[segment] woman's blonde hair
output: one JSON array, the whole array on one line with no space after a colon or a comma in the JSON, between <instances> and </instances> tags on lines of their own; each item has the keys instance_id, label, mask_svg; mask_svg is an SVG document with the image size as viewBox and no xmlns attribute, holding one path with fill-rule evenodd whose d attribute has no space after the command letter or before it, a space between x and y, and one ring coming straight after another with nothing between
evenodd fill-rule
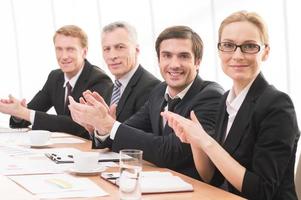
<instances>
[{"instance_id":1,"label":"woman's blonde hair","mask_svg":"<svg viewBox=\"0 0 301 200\"><path fill-rule=\"evenodd\" d=\"M235 22L242 22L246 21L251 23L255 25L258 29L260 33L261 41L264 43L262 44L268 45L269 43L269 39L267 27L264 21L261 16L254 12L240 11L233 13L224 19L221 24L219 28L218 36L218 40L220 43L221 39L221 35L224 28L229 24Z\"/></svg>"}]
</instances>

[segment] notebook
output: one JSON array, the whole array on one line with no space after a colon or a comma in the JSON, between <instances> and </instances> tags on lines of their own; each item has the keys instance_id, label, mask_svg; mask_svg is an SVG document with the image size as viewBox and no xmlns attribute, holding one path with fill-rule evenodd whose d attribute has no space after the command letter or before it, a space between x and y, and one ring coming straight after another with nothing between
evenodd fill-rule
<instances>
[{"instance_id":1,"label":"notebook","mask_svg":"<svg viewBox=\"0 0 301 200\"><path fill-rule=\"evenodd\" d=\"M141 177L140 181L141 185L141 192L145 194L148 193L157 193L176 192L186 192L193 191L193 186L190 184L181 179L180 177L176 176L169 172L149 171L145 172L141 172ZM109 173L111 172L103 172L100 176L104 179L118 186L119 184L119 172Z\"/></svg>"}]
</instances>

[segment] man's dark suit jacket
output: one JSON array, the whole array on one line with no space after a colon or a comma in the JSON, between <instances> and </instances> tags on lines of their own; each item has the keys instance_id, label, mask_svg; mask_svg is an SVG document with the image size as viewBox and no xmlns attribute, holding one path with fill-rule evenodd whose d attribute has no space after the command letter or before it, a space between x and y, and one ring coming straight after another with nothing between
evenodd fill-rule
<instances>
[{"instance_id":1,"label":"man's dark suit jacket","mask_svg":"<svg viewBox=\"0 0 301 200\"><path fill-rule=\"evenodd\" d=\"M133 149L139 149L143 150L143 159L153 163L160 167L165 167L198 179L200 178L197 172L194 164L190 145L182 143L171 128L168 132L163 132L162 119L160 112L164 109L165 101L164 96L167 86L165 82L159 85L153 90L144 106L134 115L128 120L119 126L113 141L110 138L106 139L112 141L112 150L119 153L119 150L128 148ZM189 117L192 110L195 112L199 120L207 131L214 129L215 120L220 99L224 91L217 83L203 81L198 75L182 100L177 105L173 111L185 117Z\"/></svg>"},{"instance_id":2,"label":"man's dark suit jacket","mask_svg":"<svg viewBox=\"0 0 301 200\"><path fill-rule=\"evenodd\" d=\"M126 87L120 99L116 109L116 117L117 121L122 122L123 122L128 119L140 109L144 104L147 100L153 88L155 88L160 82L157 78L146 70L140 65L139 66L139 67L131 78ZM92 135L92 148L98 148L101 142L96 138Z\"/></svg>"},{"instance_id":3,"label":"man's dark suit jacket","mask_svg":"<svg viewBox=\"0 0 301 200\"><path fill-rule=\"evenodd\" d=\"M294 169L295 155L299 133L296 117L293 104L288 95L277 90L273 86L269 85L260 73L253 83L238 112L226 139L223 143L223 139L227 124L226 100L228 92L223 96L219 117L216 124L217 140L230 155L243 166L247 169L243 180L242 191L240 194L228 181L228 190L249 199L260 200L280 199L285 200L297 199L295 191L294 180ZM217 169L211 182L214 186L219 186L225 179Z\"/></svg>"},{"instance_id":4,"label":"man's dark suit jacket","mask_svg":"<svg viewBox=\"0 0 301 200\"><path fill-rule=\"evenodd\" d=\"M85 130L85 129L72 120L70 116L70 112L68 106L66 112L64 112L65 96L65 88L63 88L64 81L64 73L60 69L56 69L50 73L46 82L41 91L40 90L28 104L28 108L36 111L34 122L32 129L39 130L44 130L64 132L79 136L86 138L89 138L89 134ZM111 92L113 85L111 79L101 69L96 66L92 65L86 60L85 61L84 67L72 91L71 95L74 99L78 101L84 91L87 90L96 91L102 95L107 102L109 102L111 97ZM18 128L30 126L30 122L23 120L17 124L11 117L10 122L10 126L13 128ZM57 114L58 115L53 115L45 113L53 106Z\"/></svg>"}]
</instances>

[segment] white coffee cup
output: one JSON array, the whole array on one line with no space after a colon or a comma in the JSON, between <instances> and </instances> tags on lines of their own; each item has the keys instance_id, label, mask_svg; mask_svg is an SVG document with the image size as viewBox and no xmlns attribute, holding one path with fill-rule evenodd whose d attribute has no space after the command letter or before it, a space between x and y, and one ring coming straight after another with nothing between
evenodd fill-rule
<instances>
[{"instance_id":1,"label":"white coffee cup","mask_svg":"<svg viewBox=\"0 0 301 200\"><path fill-rule=\"evenodd\" d=\"M51 132L43 130L30 130L32 131L28 131L29 138L30 142L30 144L34 146L38 146L45 145L49 140L51 136Z\"/></svg>"},{"instance_id":2,"label":"white coffee cup","mask_svg":"<svg viewBox=\"0 0 301 200\"><path fill-rule=\"evenodd\" d=\"M92 171L98 168L100 166L98 165L99 153L97 152L78 152L73 155L74 163L74 168L76 171L83 172L87 172Z\"/></svg>"}]
</instances>

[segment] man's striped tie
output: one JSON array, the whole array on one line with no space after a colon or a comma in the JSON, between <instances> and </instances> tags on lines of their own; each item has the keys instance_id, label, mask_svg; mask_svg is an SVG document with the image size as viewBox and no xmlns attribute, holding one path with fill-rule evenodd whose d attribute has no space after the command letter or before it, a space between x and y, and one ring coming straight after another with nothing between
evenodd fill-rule
<instances>
[{"instance_id":1,"label":"man's striped tie","mask_svg":"<svg viewBox=\"0 0 301 200\"><path fill-rule=\"evenodd\" d=\"M122 84L117 80L115 80L115 82L112 95L111 100L111 101L110 105L114 104L118 104L119 100L121 96L121 93L120 89Z\"/></svg>"}]
</instances>

